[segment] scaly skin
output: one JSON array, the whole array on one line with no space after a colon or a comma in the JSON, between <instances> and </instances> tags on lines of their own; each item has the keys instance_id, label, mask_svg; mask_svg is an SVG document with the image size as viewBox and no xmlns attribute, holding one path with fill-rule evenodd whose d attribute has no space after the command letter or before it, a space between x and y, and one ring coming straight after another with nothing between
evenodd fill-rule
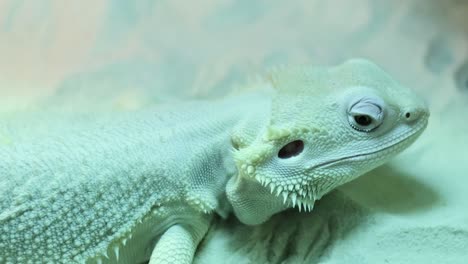
<instances>
[{"instance_id":1,"label":"scaly skin","mask_svg":"<svg viewBox=\"0 0 468 264\"><path fill-rule=\"evenodd\" d=\"M291 207L311 211L314 201L331 190L380 165L411 144L422 132L427 124L428 110L417 96L394 81L374 64L363 60L353 60L332 68L314 68L308 67L279 70L257 85L260 91L215 101L199 101L132 112L70 118L65 115L56 119L48 113L42 118L38 115L18 121L2 121L0 151L0 263L137 263L148 261L152 263L191 263L197 247L206 233L215 214L225 217L232 212L245 224L261 224L274 214Z\"/></svg>"}]
</instances>

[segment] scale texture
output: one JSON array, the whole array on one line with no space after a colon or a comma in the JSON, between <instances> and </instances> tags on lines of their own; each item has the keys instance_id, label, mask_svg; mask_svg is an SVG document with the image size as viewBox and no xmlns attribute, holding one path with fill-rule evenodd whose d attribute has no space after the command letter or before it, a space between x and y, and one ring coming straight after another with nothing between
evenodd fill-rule
<instances>
[{"instance_id":1,"label":"scale texture","mask_svg":"<svg viewBox=\"0 0 468 264\"><path fill-rule=\"evenodd\" d=\"M75 115L43 113L5 119L2 123L2 144L0 148L0 167L3 173L0 183L0 262L13 263L45 262L66 263L138 263L148 261L152 263L191 263L199 243L205 236L215 215L225 218L232 212L240 222L249 225L262 224L276 214L290 208L296 208L300 211L311 211L316 200L337 187L384 163L414 142L426 127L429 114L426 105L412 91L399 84L373 63L356 58L335 67L290 67L273 71L260 81L252 84L254 91L210 101L196 101L151 107L136 111Z\"/></svg>"}]
</instances>

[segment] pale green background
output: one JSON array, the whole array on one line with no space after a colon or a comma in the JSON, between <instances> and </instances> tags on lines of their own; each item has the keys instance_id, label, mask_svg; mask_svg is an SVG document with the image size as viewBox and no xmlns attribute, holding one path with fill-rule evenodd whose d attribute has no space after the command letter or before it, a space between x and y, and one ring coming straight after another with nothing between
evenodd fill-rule
<instances>
[{"instance_id":1,"label":"pale green background","mask_svg":"<svg viewBox=\"0 0 468 264\"><path fill-rule=\"evenodd\" d=\"M193 97L216 97L226 94L236 85L273 65L306 63L335 64L351 57L365 57L374 60L404 84L414 88L427 100L432 112L428 130L415 145L390 164L366 175L324 198L312 214L287 213L276 217L265 225L254 228L245 227L233 220L216 226L201 247L198 263L257 263L267 262L276 263L467 263L468 245L468 0L416 0L246 1L211 0L191 1L91 1L38 1L0 0L0 111L5 112L54 106L79 111L83 109L132 109L156 102Z\"/></svg>"}]
</instances>

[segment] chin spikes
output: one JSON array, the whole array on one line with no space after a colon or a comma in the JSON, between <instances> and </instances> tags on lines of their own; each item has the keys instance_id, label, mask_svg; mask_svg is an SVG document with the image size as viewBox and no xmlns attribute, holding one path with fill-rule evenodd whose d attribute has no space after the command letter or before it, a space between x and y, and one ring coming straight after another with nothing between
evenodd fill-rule
<instances>
[{"instance_id":1,"label":"chin spikes","mask_svg":"<svg viewBox=\"0 0 468 264\"><path fill-rule=\"evenodd\" d=\"M283 203L289 207L295 208L297 206L298 210L308 212L312 211L316 198L312 186L308 185L302 187L299 183L284 185L278 185L273 182L269 179L256 175L255 178L260 184L266 188L269 188L270 192L278 197L278 196L282 196L283 200Z\"/></svg>"},{"instance_id":2,"label":"chin spikes","mask_svg":"<svg viewBox=\"0 0 468 264\"><path fill-rule=\"evenodd\" d=\"M310 212L312 211L314 206L314 202L313 200L305 199L302 197L298 197L296 193L292 193L288 194L284 192L283 194L282 192L283 198L283 203L287 205L289 207L296 208L296 205L299 211L300 212L304 211L305 212Z\"/></svg>"}]
</instances>

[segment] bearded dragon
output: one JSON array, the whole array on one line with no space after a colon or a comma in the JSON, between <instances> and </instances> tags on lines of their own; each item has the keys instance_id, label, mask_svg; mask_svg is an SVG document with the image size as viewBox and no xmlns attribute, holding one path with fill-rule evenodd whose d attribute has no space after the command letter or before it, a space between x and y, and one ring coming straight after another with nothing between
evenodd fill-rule
<instances>
[{"instance_id":1,"label":"bearded dragon","mask_svg":"<svg viewBox=\"0 0 468 264\"><path fill-rule=\"evenodd\" d=\"M427 125L429 113L426 105L415 93L401 85L376 65L363 59L354 59L333 67L292 67L273 71L257 85L259 90L215 100L162 105L123 113L113 113L100 117L96 114L80 118L47 116L43 118L32 117L23 122L0 121L0 172L0 263L180 263L191 263L198 245L205 235L215 214L224 218L232 213L244 224L257 225L266 221L273 215L290 208L311 212L315 201L335 188L384 163L415 141Z\"/></svg>"}]
</instances>

